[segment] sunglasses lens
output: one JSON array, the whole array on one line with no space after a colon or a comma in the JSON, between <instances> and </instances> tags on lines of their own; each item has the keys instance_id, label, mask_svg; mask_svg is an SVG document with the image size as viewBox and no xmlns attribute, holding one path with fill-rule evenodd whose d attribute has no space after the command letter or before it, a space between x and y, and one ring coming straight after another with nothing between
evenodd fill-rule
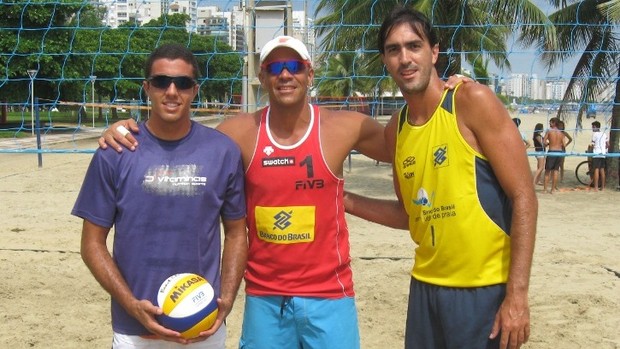
<instances>
[{"instance_id":1,"label":"sunglasses lens","mask_svg":"<svg viewBox=\"0 0 620 349\"><path fill-rule=\"evenodd\" d=\"M266 69L269 73L273 75L277 75L281 74L285 67L291 74L296 74L304 70L306 66L304 62L296 60L291 60L289 61L278 61L270 63L266 65Z\"/></svg>"},{"instance_id":2,"label":"sunglasses lens","mask_svg":"<svg viewBox=\"0 0 620 349\"><path fill-rule=\"evenodd\" d=\"M166 89L170 84L172 80L170 77L164 76L155 76L148 79L152 86L153 86L160 89Z\"/></svg>"},{"instance_id":3,"label":"sunglasses lens","mask_svg":"<svg viewBox=\"0 0 620 349\"><path fill-rule=\"evenodd\" d=\"M195 84L194 80L190 78L185 76L173 77L162 75L158 75L148 79L152 86L159 89L167 89L171 83L174 83L176 88L182 90L188 89L192 88Z\"/></svg>"},{"instance_id":4,"label":"sunglasses lens","mask_svg":"<svg viewBox=\"0 0 620 349\"><path fill-rule=\"evenodd\" d=\"M301 71L305 68L305 66L302 62L298 61L290 61L286 62L287 69L293 74L299 73Z\"/></svg>"},{"instance_id":5,"label":"sunglasses lens","mask_svg":"<svg viewBox=\"0 0 620 349\"><path fill-rule=\"evenodd\" d=\"M175 84L175 86L179 89L188 89L192 88L195 84L194 80L188 77L183 76L181 77L175 77L173 80Z\"/></svg>"},{"instance_id":6,"label":"sunglasses lens","mask_svg":"<svg viewBox=\"0 0 620 349\"><path fill-rule=\"evenodd\" d=\"M270 74L277 75L279 75L282 71L284 68L284 62L272 62L266 66L267 70Z\"/></svg>"}]
</instances>

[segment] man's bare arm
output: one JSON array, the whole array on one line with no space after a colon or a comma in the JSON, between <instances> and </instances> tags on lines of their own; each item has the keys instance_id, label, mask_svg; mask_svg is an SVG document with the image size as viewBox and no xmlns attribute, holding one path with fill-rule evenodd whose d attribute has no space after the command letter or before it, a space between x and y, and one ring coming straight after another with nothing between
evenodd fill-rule
<instances>
[{"instance_id":1,"label":"man's bare arm","mask_svg":"<svg viewBox=\"0 0 620 349\"><path fill-rule=\"evenodd\" d=\"M486 156L501 186L513 205L512 224L510 228L511 246L511 260L505 298L496 317L496 321L490 337L496 337L501 330L501 348L518 348L528 340L530 329L528 294L530 274L534 248L538 206L528 161L520 145L522 141L518 133L513 130L515 126L505 108L488 88L482 86L470 85L457 94L457 107L459 111L459 118L472 133L475 138L477 148Z\"/></svg>"},{"instance_id":2,"label":"man's bare arm","mask_svg":"<svg viewBox=\"0 0 620 349\"><path fill-rule=\"evenodd\" d=\"M402 203L398 178L392 166L393 176L393 183L396 196L395 200L378 199L365 197L349 192L345 192L345 208L348 213L373 222L397 229L409 229L409 217ZM388 161L391 163L394 157L395 151L396 132L398 121L398 113L395 113L384 129L385 147L390 157Z\"/></svg>"},{"instance_id":3,"label":"man's bare arm","mask_svg":"<svg viewBox=\"0 0 620 349\"><path fill-rule=\"evenodd\" d=\"M396 200L392 200L372 198L366 197L349 192L345 192L344 200L346 212L366 220L393 228L398 229L408 229L408 216L401 203Z\"/></svg>"}]
</instances>

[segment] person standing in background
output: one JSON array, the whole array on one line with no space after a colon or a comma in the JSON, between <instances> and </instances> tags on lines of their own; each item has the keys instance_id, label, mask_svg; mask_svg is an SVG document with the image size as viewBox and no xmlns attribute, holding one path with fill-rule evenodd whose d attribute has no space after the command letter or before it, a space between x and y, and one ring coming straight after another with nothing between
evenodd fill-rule
<instances>
[{"instance_id":1,"label":"person standing in background","mask_svg":"<svg viewBox=\"0 0 620 349\"><path fill-rule=\"evenodd\" d=\"M537 153L544 153L545 149L543 141L544 137L543 135L544 125L541 123L537 123L534 130L532 139L534 146L534 148ZM545 155L539 154L535 156L537 162L537 166L534 178L534 185L543 185L542 179L542 175L544 171Z\"/></svg>"},{"instance_id":2,"label":"person standing in background","mask_svg":"<svg viewBox=\"0 0 620 349\"><path fill-rule=\"evenodd\" d=\"M608 139L606 134L600 130L600 121L595 121L591 123L593 132L591 143L593 147L592 167L594 172L593 177L593 181L591 186L596 191L604 191L606 184L606 174L605 168L606 156L609 145Z\"/></svg>"},{"instance_id":3,"label":"person standing in background","mask_svg":"<svg viewBox=\"0 0 620 349\"><path fill-rule=\"evenodd\" d=\"M572 143L573 139L565 130L565 125L564 121L560 120L557 121L558 129L564 134L565 140L565 141L562 147L562 152L566 153L566 150L569 144ZM564 174L564 170L565 156L560 157L559 179L559 183L563 181ZM555 190L558 190L558 184L556 181L556 185Z\"/></svg>"},{"instance_id":4,"label":"person standing in background","mask_svg":"<svg viewBox=\"0 0 620 349\"><path fill-rule=\"evenodd\" d=\"M547 191L547 186L551 181L551 188L548 193L553 193L557 186L561 161L564 156L565 142L565 132L558 128L560 119L554 117L549 120L549 124L550 128L546 132L542 143L547 147L547 155L545 161L545 173L543 189L546 194Z\"/></svg>"}]
</instances>

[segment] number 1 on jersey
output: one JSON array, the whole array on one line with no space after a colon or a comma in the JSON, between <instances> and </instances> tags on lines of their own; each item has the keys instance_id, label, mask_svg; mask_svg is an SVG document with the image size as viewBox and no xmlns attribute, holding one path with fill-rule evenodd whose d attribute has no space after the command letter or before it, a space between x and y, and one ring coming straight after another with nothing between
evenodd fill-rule
<instances>
[{"instance_id":1,"label":"number 1 on jersey","mask_svg":"<svg viewBox=\"0 0 620 349\"><path fill-rule=\"evenodd\" d=\"M308 155L305 159L300 162L300 166L306 166L307 172L307 178L313 178L314 176L313 166L312 157L311 155Z\"/></svg>"}]
</instances>

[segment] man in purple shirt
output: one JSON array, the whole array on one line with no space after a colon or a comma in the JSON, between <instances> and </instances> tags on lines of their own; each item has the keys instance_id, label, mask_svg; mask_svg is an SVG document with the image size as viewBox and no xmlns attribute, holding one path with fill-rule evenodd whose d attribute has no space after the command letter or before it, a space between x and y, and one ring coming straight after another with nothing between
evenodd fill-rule
<instances>
[{"instance_id":1,"label":"man in purple shirt","mask_svg":"<svg viewBox=\"0 0 620 349\"><path fill-rule=\"evenodd\" d=\"M159 347L174 342L185 348L224 348L225 332L224 320L230 312L245 269L247 253L246 220L243 168L240 151L234 142L220 132L193 122L190 118L190 106L198 91L196 80L199 74L198 63L191 52L181 45L167 44L156 49L147 59L143 87L153 105L150 118L140 125L139 141L143 151L118 154L112 150L98 150L93 157L72 213L84 219L82 234L81 251L84 262L112 299L113 348ZM180 333L164 327L156 321L156 316L162 313L156 302L157 291L164 280L176 273L194 273L205 277L214 288L218 301L219 315L212 328L189 340L182 338ZM111 226L115 226L113 256L108 251L106 242ZM223 251L220 235L220 221L224 228Z\"/></svg>"}]
</instances>

